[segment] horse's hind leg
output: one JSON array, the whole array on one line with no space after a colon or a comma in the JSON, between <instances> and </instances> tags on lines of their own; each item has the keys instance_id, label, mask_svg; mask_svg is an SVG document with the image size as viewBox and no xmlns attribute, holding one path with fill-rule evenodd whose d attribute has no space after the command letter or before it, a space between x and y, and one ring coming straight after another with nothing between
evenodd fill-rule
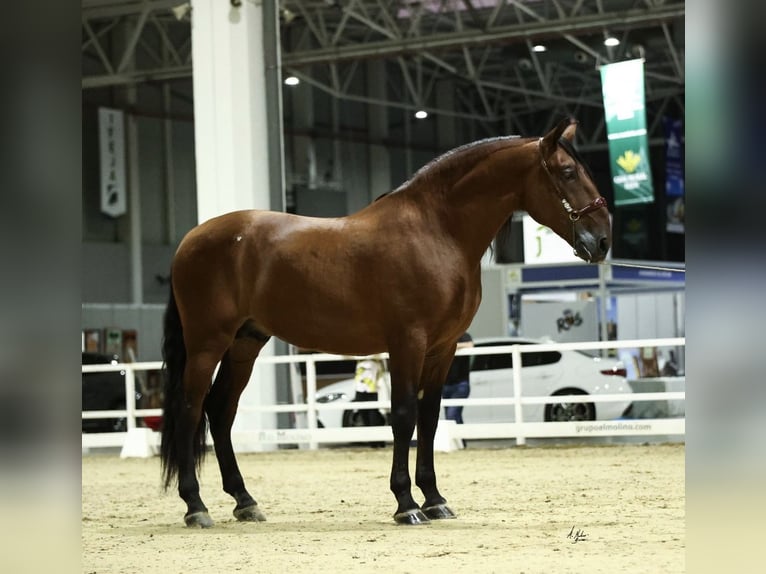
<instances>
[{"instance_id":1,"label":"horse's hind leg","mask_svg":"<svg viewBox=\"0 0 766 574\"><path fill-rule=\"evenodd\" d=\"M259 510L256 502L245 488L244 481L237 463L231 440L231 430L236 413L239 399L249 380L255 359L267 339L238 338L224 356L218 374L205 404L216 454L223 482L223 490L232 496L236 502L234 516L241 521L262 521L266 518Z\"/></svg>"},{"instance_id":2,"label":"horse's hind leg","mask_svg":"<svg viewBox=\"0 0 766 574\"><path fill-rule=\"evenodd\" d=\"M184 395L178 418L178 427L176 436L178 453L178 490L180 497L187 503L187 512L184 519L187 526L207 528L214 525L200 496L199 485L196 474L197 466L204 456L206 427L203 416L203 404L212 380L212 376L220 356L209 352L189 353L184 374Z\"/></svg>"}]
</instances>

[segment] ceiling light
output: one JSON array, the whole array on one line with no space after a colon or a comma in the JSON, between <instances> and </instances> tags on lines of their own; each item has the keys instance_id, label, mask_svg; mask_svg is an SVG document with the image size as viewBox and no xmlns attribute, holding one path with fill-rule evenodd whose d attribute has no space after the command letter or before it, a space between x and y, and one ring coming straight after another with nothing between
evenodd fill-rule
<instances>
[{"instance_id":1,"label":"ceiling light","mask_svg":"<svg viewBox=\"0 0 766 574\"><path fill-rule=\"evenodd\" d=\"M190 2L185 2L174 7L170 9L173 14L178 21L181 21L187 18L190 14L191 10L191 6Z\"/></svg>"},{"instance_id":2,"label":"ceiling light","mask_svg":"<svg viewBox=\"0 0 766 574\"><path fill-rule=\"evenodd\" d=\"M294 76L288 76L284 81L285 84L289 86L295 86L299 84L300 82L299 78L298 78Z\"/></svg>"},{"instance_id":3,"label":"ceiling light","mask_svg":"<svg viewBox=\"0 0 766 574\"><path fill-rule=\"evenodd\" d=\"M545 45L539 44L535 44L532 49L534 53L535 52L541 53L547 51L547 49Z\"/></svg>"},{"instance_id":4,"label":"ceiling light","mask_svg":"<svg viewBox=\"0 0 766 574\"><path fill-rule=\"evenodd\" d=\"M424 119L428 117L428 113L423 110L419 110L414 113L415 118L420 119Z\"/></svg>"},{"instance_id":5,"label":"ceiling light","mask_svg":"<svg viewBox=\"0 0 766 574\"><path fill-rule=\"evenodd\" d=\"M620 43L619 39L615 38L617 37L610 36L604 40L604 45L609 47L613 47L619 45Z\"/></svg>"}]
</instances>

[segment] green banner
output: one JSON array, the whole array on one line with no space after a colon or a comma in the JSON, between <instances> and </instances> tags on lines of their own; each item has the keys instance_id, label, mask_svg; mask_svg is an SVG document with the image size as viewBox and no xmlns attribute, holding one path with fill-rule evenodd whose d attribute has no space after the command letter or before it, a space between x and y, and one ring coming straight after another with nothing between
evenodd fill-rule
<instances>
[{"instance_id":1,"label":"green banner","mask_svg":"<svg viewBox=\"0 0 766 574\"><path fill-rule=\"evenodd\" d=\"M649 149L647 136L644 88L643 59L638 59L601 66L600 70L610 157L611 172L615 195L615 206L652 202L654 198L651 171L649 163Z\"/></svg>"}]
</instances>

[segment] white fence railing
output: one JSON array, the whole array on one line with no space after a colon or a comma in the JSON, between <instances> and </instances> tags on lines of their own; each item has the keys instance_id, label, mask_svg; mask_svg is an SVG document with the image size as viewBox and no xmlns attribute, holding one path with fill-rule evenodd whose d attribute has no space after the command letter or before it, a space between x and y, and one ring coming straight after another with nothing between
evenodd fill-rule
<instances>
[{"instance_id":1,"label":"white fence railing","mask_svg":"<svg viewBox=\"0 0 766 574\"><path fill-rule=\"evenodd\" d=\"M526 438L652 435L685 435L685 418L622 419L611 421L548 422L529 422L523 420L523 405L575 402L595 403L617 401L685 401L685 391L675 391L590 395L565 395L533 397L522 396L522 368L513 368L513 396L492 398L442 399L442 406L514 405L514 422L451 425L449 431L452 439L515 439L518 444L525 444ZM305 363L306 403L259 405L240 405L238 412L305 414L306 428L257 428L231 433L234 444L268 443L275 444L299 444L315 450L320 443L347 443L392 440L391 427L318 428L319 413L331 410L349 410L349 402L319 404L316 400L317 385L316 362L356 359L352 357L317 353L296 355L259 357L256 365ZM458 355L482 355L512 352L514 365L522 365L521 355L528 352L659 347L685 347L685 337L600 342L548 343L467 348L458 351ZM137 371L159 370L162 362L143 362L82 366L82 373L125 371L126 408L121 410L97 411L82 411L82 419L125 418L128 431L137 427L137 418L162 415L161 408L137 409L135 387ZM127 432L82 433L82 448L121 447L126 440ZM390 408L390 401L353 403L353 408ZM154 440L159 443L159 433L154 433Z\"/></svg>"}]
</instances>

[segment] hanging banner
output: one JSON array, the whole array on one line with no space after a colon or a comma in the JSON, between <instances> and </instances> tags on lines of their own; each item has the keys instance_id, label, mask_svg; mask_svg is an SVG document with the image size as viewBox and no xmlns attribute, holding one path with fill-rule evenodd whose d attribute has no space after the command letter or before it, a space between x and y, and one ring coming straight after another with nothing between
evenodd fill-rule
<instances>
[{"instance_id":1,"label":"hanging banner","mask_svg":"<svg viewBox=\"0 0 766 574\"><path fill-rule=\"evenodd\" d=\"M665 188L667 211L667 220L666 228L668 232L677 233L684 233L685 229L684 221L685 205L685 193L682 120L665 117L663 119L665 134L666 169Z\"/></svg>"},{"instance_id":2,"label":"hanging banner","mask_svg":"<svg viewBox=\"0 0 766 574\"><path fill-rule=\"evenodd\" d=\"M125 144L124 135L124 116L123 111L105 108L99 108L98 112L99 130L100 157L101 193L101 211L112 217L118 217L126 214Z\"/></svg>"},{"instance_id":3,"label":"hanging banner","mask_svg":"<svg viewBox=\"0 0 766 574\"><path fill-rule=\"evenodd\" d=\"M654 197L649 158L644 92L643 59L637 59L607 65L600 67L610 158L611 172L615 195L615 205L620 206L654 202Z\"/></svg>"}]
</instances>

